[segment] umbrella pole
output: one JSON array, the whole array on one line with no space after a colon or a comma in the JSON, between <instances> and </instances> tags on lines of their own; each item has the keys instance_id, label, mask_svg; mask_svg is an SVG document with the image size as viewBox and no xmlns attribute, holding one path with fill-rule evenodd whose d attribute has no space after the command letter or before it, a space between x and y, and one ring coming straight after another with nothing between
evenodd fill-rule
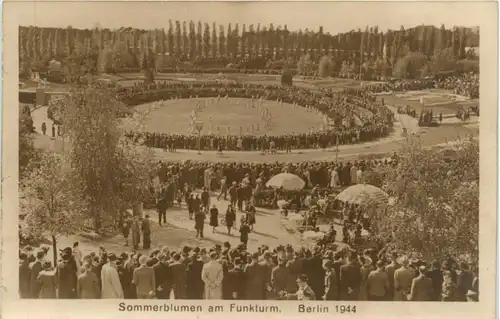
<instances>
[{"instance_id":1,"label":"umbrella pole","mask_svg":"<svg viewBox=\"0 0 500 319\"><path fill-rule=\"evenodd\" d=\"M339 148L339 141L337 136L336 139L336 143L337 141L336 146L336 160L335 158L336 163L338 162Z\"/></svg>"}]
</instances>

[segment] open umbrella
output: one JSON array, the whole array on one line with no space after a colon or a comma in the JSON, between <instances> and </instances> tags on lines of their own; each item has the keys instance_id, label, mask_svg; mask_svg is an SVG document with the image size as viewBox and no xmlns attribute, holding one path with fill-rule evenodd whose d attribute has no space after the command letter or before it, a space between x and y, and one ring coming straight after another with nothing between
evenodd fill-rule
<instances>
[{"instance_id":1,"label":"open umbrella","mask_svg":"<svg viewBox=\"0 0 500 319\"><path fill-rule=\"evenodd\" d=\"M288 173L281 173L272 177L266 184L266 186L276 189L283 187L284 190L293 191L304 189L305 183L301 178L296 175Z\"/></svg>"},{"instance_id":2,"label":"open umbrella","mask_svg":"<svg viewBox=\"0 0 500 319\"><path fill-rule=\"evenodd\" d=\"M364 206L373 205L387 205L389 200L389 195L379 188L372 185L366 184L358 184L353 186L348 187L337 196L337 200L344 201L342 202L352 203Z\"/></svg>"}]
</instances>

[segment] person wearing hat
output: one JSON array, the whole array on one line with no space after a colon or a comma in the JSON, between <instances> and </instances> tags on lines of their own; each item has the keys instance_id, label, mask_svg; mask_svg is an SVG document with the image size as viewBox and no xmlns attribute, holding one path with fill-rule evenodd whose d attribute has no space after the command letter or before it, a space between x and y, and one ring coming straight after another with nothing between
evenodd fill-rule
<instances>
[{"instance_id":1,"label":"person wearing hat","mask_svg":"<svg viewBox=\"0 0 500 319\"><path fill-rule=\"evenodd\" d=\"M198 300L203 299L204 287L204 283L201 278L203 266L204 266L204 262L199 259L197 253L191 252L189 256L190 261L187 266L186 275L186 287L187 299Z\"/></svg>"},{"instance_id":2,"label":"person wearing hat","mask_svg":"<svg viewBox=\"0 0 500 319\"><path fill-rule=\"evenodd\" d=\"M457 282L456 280L457 286L458 300L456 301L466 301L466 295L468 291L472 289L472 284L474 277L473 273L470 270L469 264L467 262L463 261L459 263L459 268L457 272Z\"/></svg>"},{"instance_id":3,"label":"person wearing hat","mask_svg":"<svg viewBox=\"0 0 500 319\"><path fill-rule=\"evenodd\" d=\"M44 261L42 267L44 268L40 272L37 279L40 285L40 289L39 296L40 299L56 299L57 295L56 293L58 284L56 275L55 271L52 267L51 261Z\"/></svg>"},{"instance_id":4,"label":"person wearing hat","mask_svg":"<svg viewBox=\"0 0 500 319\"><path fill-rule=\"evenodd\" d=\"M358 297L362 278L361 277L361 266L358 260L357 254L351 252L348 258L348 262L340 267L340 277L339 286L340 300L358 300Z\"/></svg>"},{"instance_id":5,"label":"person wearing hat","mask_svg":"<svg viewBox=\"0 0 500 319\"><path fill-rule=\"evenodd\" d=\"M223 273L223 269L221 263L217 259L218 257L216 252L210 252L210 261L203 266L201 277L205 285L205 291L204 298L208 300L218 300L222 299L222 289Z\"/></svg>"},{"instance_id":6,"label":"person wearing hat","mask_svg":"<svg viewBox=\"0 0 500 319\"><path fill-rule=\"evenodd\" d=\"M159 195L157 199L157 204L156 206L158 214L158 223L161 227L162 223L166 223L166 212L168 208L168 192L167 187L164 183L164 185L161 185L161 189L159 193Z\"/></svg>"},{"instance_id":7,"label":"person wearing hat","mask_svg":"<svg viewBox=\"0 0 500 319\"><path fill-rule=\"evenodd\" d=\"M412 301L431 301L433 293L433 288L431 279L426 276L427 270L426 266L423 265L418 268L419 274L416 278L414 278L412 282L411 289L408 299Z\"/></svg>"},{"instance_id":8,"label":"person wearing hat","mask_svg":"<svg viewBox=\"0 0 500 319\"><path fill-rule=\"evenodd\" d=\"M240 236L240 242L245 245L246 248L248 243L249 237L249 233L252 231L246 222L247 221L242 220L241 223L240 230L239 228Z\"/></svg>"},{"instance_id":9,"label":"person wearing hat","mask_svg":"<svg viewBox=\"0 0 500 319\"><path fill-rule=\"evenodd\" d=\"M265 273L265 269L263 265L259 264L259 260L260 254L256 252L252 254L251 262L245 266L244 271L246 278L252 279L246 282L245 299L252 300L260 300L265 299L266 283Z\"/></svg>"},{"instance_id":10,"label":"person wearing hat","mask_svg":"<svg viewBox=\"0 0 500 319\"><path fill-rule=\"evenodd\" d=\"M133 246L135 250L139 249L139 245L141 238L141 233L139 223L139 217L135 215L131 224L131 229L132 239L131 237L132 242L132 246Z\"/></svg>"},{"instance_id":11,"label":"person wearing hat","mask_svg":"<svg viewBox=\"0 0 500 319\"><path fill-rule=\"evenodd\" d=\"M19 257L19 294L20 298L29 298L29 282L30 270L29 265L28 256L25 252L20 252Z\"/></svg>"},{"instance_id":12,"label":"person wearing hat","mask_svg":"<svg viewBox=\"0 0 500 319\"><path fill-rule=\"evenodd\" d=\"M99 281L96 275L92 271L92 266L90 262L85 262L82 266L82 273L78 276L77 283L77 295L78 299L98 299L100 292L99 285Z\"/></svg>"},{"instance_id":13,"label":"person wearing hat","mask_svg":"<svg viewBox=\"0 0 500 319\"><path fill-rule=\"evenodd\" d=\"M180 253L173 253L173 260L170 264L170 273L172 280L172 286L175 299L186 299L186 284L187 278L186 265L182 262Z\"/></svg>"},{"instance_id":14,"label":"person wearing hat","mask_svg":"<svg viewBox=\"0 0 500 319\"><path fill-rule=\"evenodd\" d=\"M250 226L251 231L254 231L254 226L256 223L256 210L252 203L248 203L246 209L246 213L248 225Z\"/></svg>"},{"instance_id":15,"label":"person wearing hat","mask_svg":"<svg viewBox=\"0 0 500 319\"><path fill-rule=\"evenodd\" d=\"M227 241L223 243L223 248L221 253L222 255L228 257L229 255L230 250L231 252L231 244Z\"/></svg>"},{"instance_id":16,"label":"person wearing hat","mask_svg":"<svg viewBox=\"0 0 500 319\"><path fill-rule=\"evenodd\" d=\"M107 263L102 267L101 274L101 284L102 282L101 297L103 299L123 299L124 297L123 290L120 281L118 272L116 268L116 264L117 258L114 253L109 253L107 256Z\"/></svg>"},{"instance_id":17,"label":"person wearing hat","mask_svg":"<svg viewBox=\"0 0 500 319\"><path fill-rule=\"evenodd\" d=\"M325 291L322 299L326 301L327 300L329 301L334 300L338 300L338 294L339 290L338 283L338 277L334 268L334 264L331 260L327 260L323 262L323 267L325 271Z\"/></svg>"},{"instance_id":18,"label":"person wearing hat","mask_svg":"<svg viewBox=\"0 0 500 319\"><path fill-rule=\"evenodd\" d=\"M265 246L263 246L262 249L261 261L259 263L263 269L264 282L265 288L265 299L273 299L274 294L271 283L272 270L276 266L272 258L271 253L267 250Z\"/></svg>"},{"instance_id":19,"label":"person wearing hat","mask_svg":"<svg viewBox=\"0 0 500 319\"><path fill-rule=\"evenodd\" d=\"M228 190L230 201L230 205L235 208L238 200L238 187L236 182L234 181Z\"/></svg>"},{"instance_id":20,"label":"person wearing hat","mask_svg":"<svg viewBox=\"0 0 500 319\"><path fill-rule=\"evenodd\" d=\"M303 274L299 275L296 281L297 282L298 290L294 293L286 293L285 297L289 300L316 300L316 297L314 292L308 284L308 279L307 275Z\"/></svg>"},{"instance_id":21,"label":"person wearing hat","mask_svg":"<svg viewBox=\"0 0 500 319\"><path fill-rule=\"evenodd\" d=\"M361 280L360 289L358 297L358 300L362 301L367 300L368 296L367 289L367 280L370 273L370 272L374 270L373 266L373 262L371 258L365 255L366 256L361 256L358 258L361 266Z\"/></svg>"},{"instance_id":22,"label":"person wearing hat","mask_svg":"<svg viewBox=\"0 0 500 319\"><path fill-rule=\"evenodd\" d=\"M367 299L371 301L381 301L386 300L386 296L389 294L390 284L387 272L385 270L385 264L382 260L378 260L376 265L377 269L370 272L369 276L368 276L366 285L367 293Z\"/></svg>"},{"instance_id":23,"label":"person wearing hat","mask_svg":"<svg viewBox=\"0 0 500 319\"><path fill-rule=\"evenodd\" d=\"M246 289L245 284L246 284L244 271L243 268L243 262L240 257L236 257L233 262L234 266L232 269L228 270L227 275L228 288L228 292L231 298L229 299L237 300L241 300L245 298L244 294Z\"/></svg>"},{"instance_id":24,"label":"person wearing hat","mask_svg":"<svg viewBox=\"0 0 500 319\"><path fill-rule=\"evenodd\" d=\"M212 226L213 233L215 233L217 232L218 222L218 218L219 212L215 204L213 204L212 207L209 212L210 216L209 221L209 225Z\"/></svg>"},{"instance_id":25,"label":"person wearing hat","mask_svg":"<svg viewBox=\"0 0 500 319\"><path fill-rule=\"evenodd\" d=\"M399 261L400 266L394 273L394 301L407 301L407 296L410 292L413 279L415 276L414 270L409 267L409 260L407 256L402 256Z\"/></svg>"},{"instance_id":26,"label":"person wearing hat","mask_svg":"<svg viewBox=\"0 0 500 319\"><path fill-rule=\"evenodd\" d=\"M433 292L432 301L439 301L441 298L443 283L443 273L441 270L441 266L438 260L434 260L431 264L431 268L427 273L427 275L431 280L433 284Z\"/></svg>"},{"instance_id":27,"label":"person wearing hat","mask_svg":"<svg viewBox=\"0 0 500 319\"><path fill-rule=\"evenodd\" d=\"M147 265L148 261L148 257L144 255L139 258L139 262L140 266L134 270L133 275L132 282L135 286L138 299L150 299L154 297L156 289L156 281L155 274L153 269Z\"/></svg>"},{"instance_id":28,"label":"person wearing hat","mask_svg":"<svg viewBox=\"0 0 500 319\"><path fill-rule=\"evenodd\" d=\"M203 209L205 212L209 210L210 199L210 195L209 191L207 187L204 187L201 193L201 205Z\"/></svg>"},{"instance_id":29,"label":"person wearing hat","mask_svg":"<svg viewBox=\"0 0 500 319\"><path fill-rule=\"evenodd\" d=\"M131 213L127 212L126 212L123 217L123 222L122 220L121 228L122 234L125 240L125 244L123 245L127 246L129 245L128 240L132 223Z\"/></svg>"},{"instance_id":30,"label":"person wearing hat","mask_svg":"<svg viewBox=\"0 0 500 319\"><path fill-rule=\"evenodd\" d=\"M74 257L72 254L72 248L67 247L61 251L61 259L58 263L57 268L58 294L58 299L71 299L76 298L76 294L77 276L78 271Z\"/></svg>"},{"instance_id":31,"label":"person wearing hat","mask_svg":"<svg viewBox=\"0 0 500 319\"><path fill-rule=\"evenodd\" d=\"M217 200L220 200L220 197L223 196L223 197L226 202L227 198L228 189L227 184L227 178L224 176L221 177L220 183L221 191L217 198Z\"/></svg>"},{"instance_id":32,"label":"person wearing hat","mask_svg":"<svg viewBox=\"0 0 500 319\"><path fill-rule=\"evenodd\" d=\"M149 216L148 214L145 214L145 218L142 221L141 228L143 235L143 248L146 249L150 249L151 245L151 227L150 223Z\"/></svg>"},{"instance_id":33,"label":"person wearing hat","mask_svg":"<svg viewBox=\"0 0 500 319\"><path fill-rule=\"evenodd\" d=\"M385 267L385 272L387 273L389 281L388 299L393 301L394 295L394 274L396 270L400 267L400 265L397 260L398 260L398 253L396 252L392 252L391 255L391 262L386 266Z\"/></svg>"},{"instance_id":34,"label":"person wearing hat","mask_svg":"<svg viewBox=\"0 0 500 319\"><path fill-rule=\"evenodd\" d=\"M40 284L38 280L37 281L39 273L43 270L43 264L44 260L43 260L46 254L42 251L40 250L36 252L35 257L36 255L36 260L30 263L29 266L29 293L31 298L38 298L39 296L40 288Z\"/></svg>"},{"instance_id":35,"label":"person wearing hat","mask_svg":"<svg viewBox=\"0 0 500 319\"><path fill-rule=\"evenodd\" d=\"M197 238L204 238L203 229L204 231L204 223L206 216L204 212L199 210L198 209L195 213L194 219L195 221L195 228L197 232L196 237Z\"/></svg>"},{"instance_id":36,"label":"person wearing hat","mask_svg":"<svg viewBox=\"0 0 500 319\"><path fill-rule=\"evenodd\" d=\"M287 287L290 280L291 275L291 271L287 266L287 259L283 256L278 256L278 265L273 268L271 272L271 286L274 292L277 296L281 293L287 290Z\"/></svg>"}]
</instances>

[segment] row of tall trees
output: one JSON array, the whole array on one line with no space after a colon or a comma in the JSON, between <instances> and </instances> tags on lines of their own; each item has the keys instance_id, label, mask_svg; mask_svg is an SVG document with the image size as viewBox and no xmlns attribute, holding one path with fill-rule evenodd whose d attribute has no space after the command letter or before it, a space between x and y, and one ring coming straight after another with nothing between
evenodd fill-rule
<instances>
[{"instance_id":1,"label":"row of tall trees","mask_svg":"<svg viewBox=\"0 0 500 319\"><path fill-rule=\"evenodd\" d=\"M360 29L334 35L324 32L323 27L313 30L290 31L287 26L231 24L227 26L190 21L169 21L167 29L145 30L129 28L122 28L114 30L96 28L91 30L76 29L69 26L65 29L59 28L19 27L19 49L21 61L36 61L52 59L64 59L76 54L90 54L104 50L119 51L128 63L137 63L147 54L168 54L186 60L201 58L220 58L233 59L245 57L254 58L259 56L271 59L286 59L290 57L296 61L305 54L310 54L313 61L317 61L325 54L346 58L354 58L362 62L384 58L393 64L408 51L417 52L430 57L435 52L449 48L458 59L464 58L466 54L465 47L479 46L479 33L475 30L462 27L455 27L448 29L443 25L439 28L432 26L419 26L407 29L380 31L377 26L367 26L364 30Z\"/></svg>"}]
</instances>

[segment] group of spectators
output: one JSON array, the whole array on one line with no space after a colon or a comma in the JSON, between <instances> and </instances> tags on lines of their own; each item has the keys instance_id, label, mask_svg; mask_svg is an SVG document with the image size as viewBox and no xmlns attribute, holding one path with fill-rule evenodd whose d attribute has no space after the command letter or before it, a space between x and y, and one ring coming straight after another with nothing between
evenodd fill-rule
<instances>
[{"instance_id":1,"label":"group of spectators","mask_svg":"<svg viewBox=\"0 0 500 319\"><path fill-rule=\"evenodd\" d=\"M243 182L249 185L258 193L272 176L285 172L297 175L305 181L307 190L316 187L320 189L345 187L350 185L364 182L367 172L381 165L395 165L398 156L394 154L391 158L374 160L365 160L344 162L340 161L326 161L291 163L278 162L264 163L187 161L181 162L159 162L156 168L151 173L152 179L158 179L158 185L167 184L170 202L174 200L178 191L182 191L186 185L192 189L199 189L205 187L209 191L221 190L221 192L227 192L234 182L238 186Z\"/></svg>"},{"instance_id":2,"label":"group of spectators","mask_svg":"<svg viewBox=\"0 0 500 319\"><path fill-rule=\"evenodd\" d=\"M451 76L440 79L435 81L435 87L450 90L452 90L454 94L466 96L470 98L479 98L479 79L480 77L478 73L474 73L465 73L459 76Z\"/></svg>"},{"instance_id":3,"label":"group of spectators","mask_svg":"<svg viewBox=\"0 0 500 319\"><path fill-rule=\"evenodd\" d=\"M393 80L387 83L379 84L373 84L365 86L373 93L391 92L397 92L415 90L433 89L434 88L450 90L455 94L465 96L472 99L479 98L479 73L466 73L459 75L450 75L424 78L420 79L403 79Z\"/></svg>"},{"instance_id":4,"label":"group of spectators","mask_svg":"<svg viewBox=\"0 0 500 319\"><path fill-rule=\"evenodd\" d=\"M25 249L20 253L19 276L21 298L98 299L171 299L292 300L409 301L478 301L478 269L475 265L463 260L451 258L441 261L435 260L428 262L397 251L390 251L386 248L358 251L347 246L341 247L334 244L308 248L283 245L273 248L262 245L250 251L243 243L233 247L226 241L223 246L203 247L185 246L179 249L159 248L146 253L135 252L116 254L108 252L101 247L97 253L82 254L76 242L73 249L67 247L62 251L56 268L54 269L44 250L36 251Z\"/></svg>"},{"instance_id":5,"label":"group of spectators","mask_svg":"<svg viewBox=\"0 0 500 319\"><path fill-rule=\"evenodd\" d=\"M347 144L367 141L388 135L391 129L393 121L393 112L381 105L369 91L362 89L347 89L340 93L327 89L312 92L306 89L295 87L272 86L240 84L235 82L221 83L214 82L185 84L162 82L148 85L138 84L130 88L123 88L118 91L118 98L130 106L175 98L214 97L230 97L273 100L305 107L314 107L333 121L333 125L328 127L325 131L303 134L289 134L278 136L258 136L250 134L232 135L231 136L214 134L202 136L200 142L196 135L191 136L179 134L127 132L126 136L136 142L141 142L148 146L172 150L181 149L223 150L269 150L273 144L276 149L286 150L310 148L324 148L334 146L338 144ZM281 120L286 121L285 117Z\"/></svg>"}]
</instances>

